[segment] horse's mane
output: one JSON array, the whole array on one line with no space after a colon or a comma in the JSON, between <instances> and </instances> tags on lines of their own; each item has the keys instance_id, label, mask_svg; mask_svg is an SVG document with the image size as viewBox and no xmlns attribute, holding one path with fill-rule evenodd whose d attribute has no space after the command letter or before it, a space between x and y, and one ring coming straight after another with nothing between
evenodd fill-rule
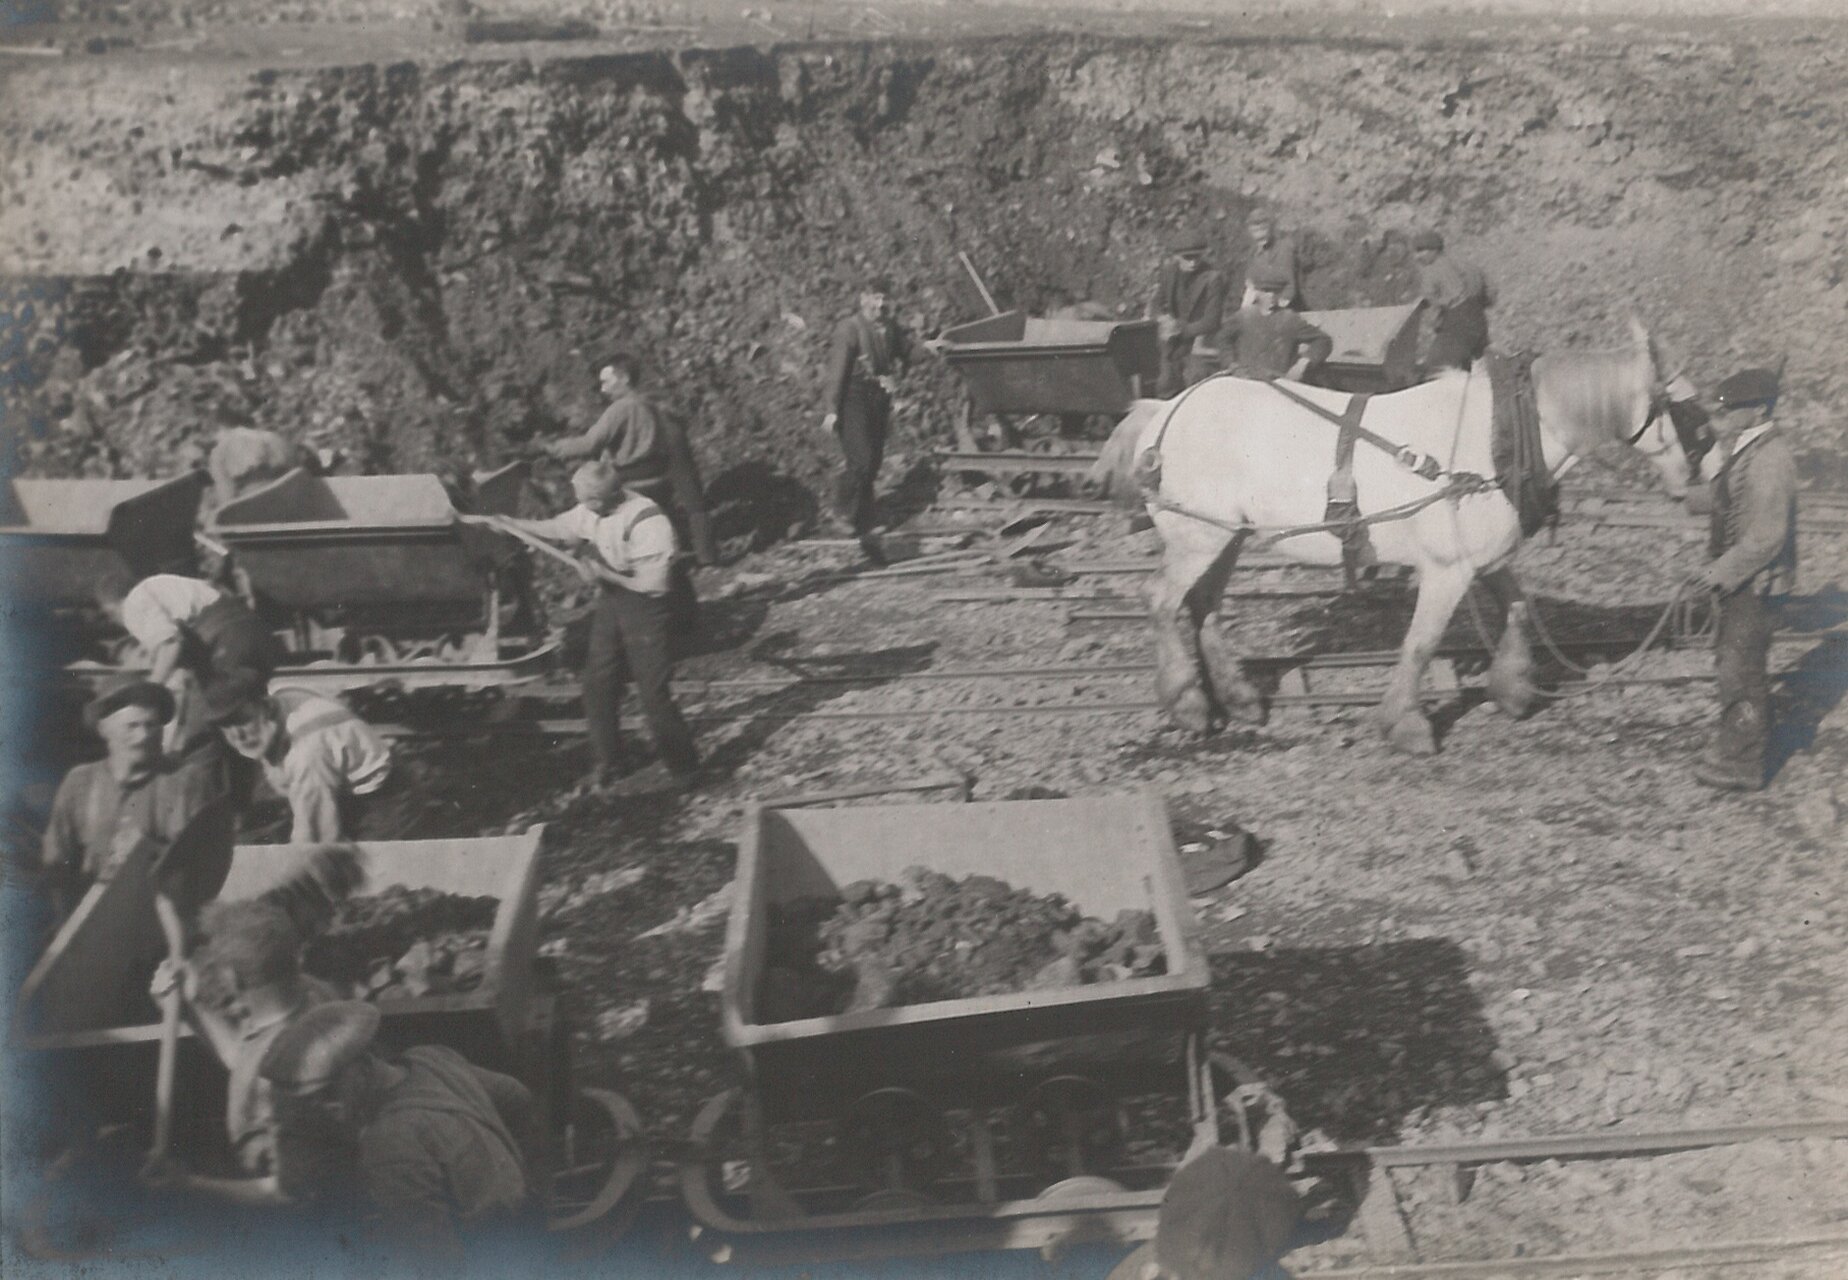
<instances>
[{"instance_id":1,"label":"horse's mane","mask_svg":"<svg viewBox=\"0 0 1848 1280\"><path fill-rule=\"evenodd\" d=\"M1535 357L1533 369L1537 399L1552 410L1547 425L1577 438L1566 442L1576 452L1622 436L1634 428L1638 399L1648 397L1653 375L1653 358L1646 347L1627 347L1615 349L1559 352Z\"/></svg>"}]
</instances>

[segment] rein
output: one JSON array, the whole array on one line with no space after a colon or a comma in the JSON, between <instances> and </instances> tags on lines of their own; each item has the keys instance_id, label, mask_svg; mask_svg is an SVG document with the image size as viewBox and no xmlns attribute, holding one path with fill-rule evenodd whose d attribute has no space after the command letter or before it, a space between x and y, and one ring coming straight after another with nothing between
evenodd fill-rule
<instances>
[{"instance_id":1,"label":"rein","mask_svg":"<svg viewBox=\"0 0 1848 1280\"><path fill-rule=\"evenodd\" d=\"M1318 532L1338 532L1407 518L1446 499L1485 492L1494 488L1493 482L1471 473L1456 473L1449 482L1432 493L1413 501L1368 515L1335 521L1326 521L1290 526L1271 531L1253 545L1255 549L1263 549L1290 538ZM1262 527L1245 522L1234 522L1196 511L1154 493L1146 496L1148 505L1206 523L1233 533L1245 534L1262 531Z\"/></svg>"}]
</instances>

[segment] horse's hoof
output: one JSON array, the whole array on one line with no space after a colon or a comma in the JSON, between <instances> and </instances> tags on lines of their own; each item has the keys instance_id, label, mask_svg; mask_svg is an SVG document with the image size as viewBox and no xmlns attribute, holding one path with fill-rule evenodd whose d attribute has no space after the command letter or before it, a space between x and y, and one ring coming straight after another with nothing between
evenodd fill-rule
<instances>
[{"instance_id":1,"label":"horse's hoof","mask_svg":"<svg viewBox=\"0 0 1848 1280\"><path fill-rule=\"evenodd\" d=\"M1516 719L1524 718L1533 708L1539 696L1539 690L1525 674L1506 674L1490 669L1485 691L1493 703L1504 713Z\"/></svg>"},{"instance_id":2,"label":"horse's hoof","mask_svg":"<svg viewBox=\"0 0 1848 1280\"><path fill-rule=\"evenodd\" d=\"M1164 701L1168 715L1181 727L1199 735L1210 734L1213 726L1212 709L1203 689L1194 684Z\"/></svg>"},{"instance_id":3,"label":"horse's hoof","mask_svg":"<svg viewBox=\"0 0 1848 1280\"><path fill-rule=\"evenodd\" d=\"M1228 721L1255 726L1261 726L1267 722L1268 710L1261 696L1254 692L1251 696L1224 701L1224 710Z\"/></svg>"},{"instance_id":4,"label":"horse's hoof","mask_svg":"<svg viewBox=\"0 0 1848 1280\"><path fill-rule=\"evenodd\" d=\"M1413 755L1426 756L1435 754L1437 749L1431 726L1428 720L1420 713L1413 712L1400 716L1394 720L1386 735L1389 745L1396 750Z\"/></svg>"}]
</instances>

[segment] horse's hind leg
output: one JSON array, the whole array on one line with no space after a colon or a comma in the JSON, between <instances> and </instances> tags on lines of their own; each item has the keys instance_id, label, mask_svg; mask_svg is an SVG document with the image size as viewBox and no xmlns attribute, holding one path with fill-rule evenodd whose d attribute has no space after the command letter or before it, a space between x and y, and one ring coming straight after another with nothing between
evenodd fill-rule
<instances>
[{"instance_id":1,"label":"horse's hind leg","mask_svg":"<svg viewBox=\"0 0 1848 1280\"><path fill-rule=\"evenodd\" d=\"M1213 705L1203 681L1199 615L1193 605L1193 590L1223 552L1227 536L1203 537L1194 529L1163 529L1164 551L1162 568L1147 582L1146 591L1156 648L1158 700L1170 717L1185 728L1204 734L1212 729Z\"/></svg>"},{"instance_id":2,"label":"horse's hind leg","mask_svg":"<svg viewBox=\"0 0 1848 1280\"><path fill-rule=\"evenodd\" d=\"M1246 534L1236 534L1190 592L1191 604L1200 620L1199 645L1203 664L1212 694L1229 718L1260 725L1266 717L1262 694L1246 677L1241 659L1221 630L1219 616L1228 583Z\"/></svg>"},{"instance_id":3,"label":"horse's hind leg","mask_svg":"<svg viewBox=\"0 0 1848 1280\"><path fill-rule=\"evenodd\" d=\"M1467 563L1426 566L1422 572L1414 614L1384 698L1377 711L1379 727L1391 745L1410 754L1427 755L1435 753L1436 747L1431 726L1418 701L1423 677L1453 613L1467 591L1475 573Z\"/></svg>"},{"instance_id":4,"label":"horse's hind leg","mask_svg":"<svg viewBox=\"0 0 1848 1280\"><path fill-rule=\"evenodd\" d=\"M1533 680L1534 658L1527 634L1527 607L1512 569L1504 567L1483 575L1482 579L1503 618L1503 631L1488 672L1486 686L1489 696L1502 711L1516 718L1526 715L1538 697L1538 690Z\"/></svg>"}]
</instances>

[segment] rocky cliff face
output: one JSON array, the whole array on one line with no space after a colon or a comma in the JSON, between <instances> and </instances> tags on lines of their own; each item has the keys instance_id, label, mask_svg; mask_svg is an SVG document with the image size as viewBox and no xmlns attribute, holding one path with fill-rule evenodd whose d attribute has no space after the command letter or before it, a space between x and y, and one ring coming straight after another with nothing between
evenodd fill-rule
<instances>
[{"instance_id":1,"label":"rocky cliff face","mask_svg":"<svg viewBox=\"0 0 1848 1280\"><path fill-rule=\"evenodd\" d=\"M594 412L594 361L613 346L636 349L660 390L691 419L710 476L756 461L811 483L832 456L815 429L827 332L868 270L892 276L907 324L924 333L982 312L955 259L968 250L1005 306L1042 307L1065 296L1137 306L1166 234L1184 220L1209 227L1228 266L1243 262L1242 213L1263 201L1306 234L1313 306L1398 300L1411 286L1405 230L1434 223L1497 281L1496 343L1542 349L1619 343L1632 308L1688 354L1695 375L1713 380L1743 360L1790 360L1786 416L1817 451L1840 450L1843 230L1848 227L1848 100L1841 38L1612 34L1557 41L1275 39L1191 44L1084 37L842 45L290 71L79 64L14 73L4 85L0 263L10 315L5 412L28 467L50 472L162 472L192 462L219 424L252 421L345 453L371 471L499 462ZM958 386L926 356L899 408L900 448L946 438Z\"/></svg>"}]
</instances>

